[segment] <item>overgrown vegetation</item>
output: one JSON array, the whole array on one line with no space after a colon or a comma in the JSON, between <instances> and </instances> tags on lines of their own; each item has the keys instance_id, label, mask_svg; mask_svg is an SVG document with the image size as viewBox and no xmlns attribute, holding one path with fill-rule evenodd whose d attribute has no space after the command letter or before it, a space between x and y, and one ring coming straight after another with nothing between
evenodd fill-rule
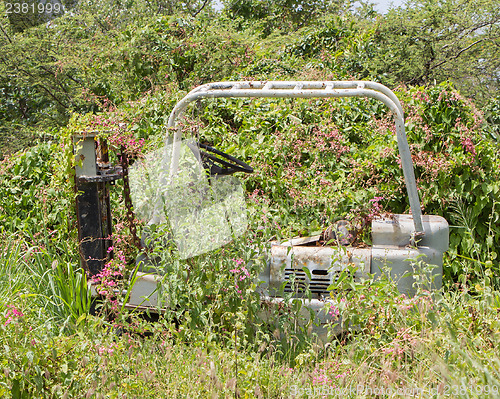
<instances>
[{"instance_id":1,"label":"overgrown vegetation","mask_svg":"<svg viewBox=\"0 0 500 399\"><path fill-rule=\"evenodd\" d=\"M378 397L497 397L500 384L498 348L500 335L500 176L498 72L498 7L488 0L474 2L421 0L378 16L368 3L354 10L350 2L309 1L227 0L222 11L215 11L208 2L100 2L78 2L63 16L33 27L13 25L1 3L0 36L0 137L4 158L0 166L0 388L1 397L242 397L273 398L329 396ZM175 103L196 85L212 81L241 79L320 80L372 79L388 85L402 101L423 212L443 216L450 222L450 248L444 259L444 289L430 294L421 283L414 298L406 298L387 277L355 281L344 272L334 290L340 304L329 312L343 322L345 333L319 345L309 322L297 313L298 303L278 310L265 323L255 278L263 267L270 240L316 233L340 218L367 223L375 212L407 213L409 208L393 128L393 117L382 104L364 99L320 100L203 100L190 109L184 122L187 134L244 160L255 168L255 174L241 177L247 197L249 228L243 236L217 250L183 261L165 240L150 249L164 271L161 294L173 304L157 322L148 322L138 313L125 311L113 289L127 289L128 278L134 275L137 250L132 246L120 181L111 189L115 258L101 275L92 278L104 298L91 313L90 277L80 268L74 204L72 133L96 130L109 141L112 158L124 145L131 157L139 158L161 146L168 117ZM359 238L369 244L369 232Z\"/></svg>"}]
</instances>

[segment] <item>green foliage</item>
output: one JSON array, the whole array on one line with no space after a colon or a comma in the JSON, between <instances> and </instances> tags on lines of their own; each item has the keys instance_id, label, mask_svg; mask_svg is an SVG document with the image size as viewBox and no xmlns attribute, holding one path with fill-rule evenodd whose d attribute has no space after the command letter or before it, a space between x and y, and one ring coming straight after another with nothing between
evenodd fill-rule
<instances>
[{"instance_id":1,"label":"green foliage","mask_svg":"<svg viewBox=\"0 0 500 399\"><path fill-rule=\"evenodd\" d=\"M379 103L362 100L323 101L257 100L210 101L201 117L203 126L199 134L202 139L240 158L250 160L256 172L245 179L246 188L255 202L256 208L265 208L265 217L275 235L286 236L318 230L309 226L324 226L339 218L363 218L370 213L369 200L377 196L383 197L382 205L387 212L404 213L408 208L407 196L397 155L397 147L392 127L392 118ZM453 224L450 233L451 247L445 269L450 279L456 279L462 268L460 256L476 258L475 274L482 277L485 262L492 261L491 278L498 285L499 268L496 248L499 244L498 217L498 147L480 130L484 127L482 116L472 103L464 99L447 83L436 87L401 89L399 93L407 114L407 133L411 148L424 213L442 215ZM462 201L461 208L465 218L457 214L457 199Z\"/></svg>"},{"instance_id":2,"label":"green foliage","mask_svg":"<svg viewBox=\"0 0 500 399\"><path fill-rule=\"evenodd\" d=\"M343 134L343 130L348 126L337 125L332 119L337 114L339 103L325 101L249 100L221 101L216 105L208 105L204 117L208 126L199 132L204 139L244 159L250 159L256 172L245 180L247 190L257 202L256 207L272 202L265 206L269 216L278 226L295 231L300 220L301 225L298 230L308 225L315 219L324 223L327 218L342 215L351 206L361 205L363 196L350 195L349 182L346 178L351 162L351 157L356 153L355 144L350 141L350 134L357 137L354 133ZM350 115L362 115L362 110L354 107ZM260 197L265 198L264 202L259 202ZM347 120L346 125L352 122Z\"/></svg>"},{"instance_id":3,"label":"green foliage","mask_svg":"<svg viewBox=\"0 0 500 399\"><path fill-rule=\"evenodd\" d=\"M2 137L13 135L11 130L21 127L30 135L33 131L66 125L72 112L89 112L103 111L112 106L142 97L147 91L166 86L171 81L185 90L204 82L223 79L241 65L247 65L252 54L248 43L236 34L221 27L210 18L209 7L195 18L187 15L166 16L152 5L140 1L130 3L126 11L113 2L103 0L97 3L81 2L76 12L67 14L48 25L43 25L17 34L3 21L1 41L3 50L2 61L0 65L0 89L3 95L0 104L0 118L3 122ZM193 8L194 4L185 7Z\"/></svg>"},{"instance_id":4,"label":"green foliage","mask_svg":"<svg viewBox=\"0 0 500 399\"><path fill-rule=\"evenodd\" d=\"M11 152L31 139L37 132L66 125L72 112L96 112L143 97L146 92L160 88L173 81L184 91L202 83L233 78L296 78L297 73L309 79L375 78L391 86L401 82L416 84L452 79L463 92L485 101L495 90L495 64L486 60L495 59L494 43L498 35L496 11L488 0L460 5L456 0L444 1L429 0L411 7L394 10L388 15L374 20L373 14L362 10L347 11L351 4L320 1L305 2L227 1L221 13L216 13L207 1L177 2L146 2L138 0L121 3L102 0L80 2L69 12L47 24L16 32L2 11L0 42L3 50L0 66L0 102L1 138L6 148L3 152ZM438 33L448 29L446 36ZM15 146L12 139L19 140Z\"/></svg>"},{"instance_id":5,"label":"green foliage","mask_svg":"<svg viewBox=\"0 0 500 399\"><path fill-rule=\"evenodd\" d=\"M234 329L232 319L239 311L245 314L246 324L240 328L248 329L247 334L253 329L251 320L255 320L260 306L260 297L255 293L256 284L250 276L255 276L263 266L264 255L257 245L251 247L244 245L245 240L252 240L251 234L236 242L207 254L184 260L179 259L174 245L165 243L165 232L151 230L151 250L147 257L154 260L152 265L147 263L143 266L146 270L152 266L163 275L159 296L160 306L167 308L166 320L178 320L180 325L177 334L181 340L191 340L201 334L211 341L218 341L227 338Z\"/></svg>"},{"instance_id":6,"label":"green foliage","mask_svg":"<svg viewBox=\"0 0 500 399\"><path fill-rule=\"evenodd\" d=\"M2 240L4 243L2 247L2 256L0 260L0 301L3 303L7 303L9 298L19 294L24 287L24 276L25 272L24 263L19 262L24 254L22 243L15 240L8 236L3 235Z\"/></svg>"},{"instance_id":7,"label":"green foliage","mask_svg":"<svg viewBox=\"0 0 500 399\"><path fill-rule=\"evenodd\" d=\"M489 133L492 138L498 142L500 142L500 97L496 97L490 98L487 104L483 110L485 114L485 119L487 123L485 130Z\"/></svg>"},{"instance_id":8,"label":"green foliage","mask_svg":"<svg viewBox=\"0 0 500 399\"><path fill-rule=\"evenodd\" d=\"M138 65L149 65L151 71L145 70L139 73L134 73L137 79L146 83L159 84L172 81L177 83L181 89L189 89L202 83L220 80L229 75L239 66L248 64L251 54L250 46L238 35L225 31L215 24L209 25L206 22L191 18L169 18L161 17L143 29L138 34L132 26L130 32L125 32L125 42L130 41L131 47L126 50L127 57L125 65L119 65L125 72ZM129 59L132 64L127 65Z\"/></svg>"},{"instance_id":9,"label":"green foliage","mask_svg":"<svg viewBox=\"0 0 500 399\"><path fill-rule=\"evenodd\" d=\"M500 327L498 319L500 295L483 283L478 295L472 296L469 290L434 294L421 290L411 299L398 294L394 283L386 278L356 282L348 277L337 288L337 297L346 299L339 304L339 314L347 327L346 334L332 339L327 346L309 345L291 359L283 356L275 340L280 332L268 333L259 328L251 339L256 343L249 345L249 333L244 332L246 314L240 311L232 314L228 323L231 327L224 345L217 344L211 334L200 334L198 330L185 331L188 322L175 326L163 320L152 325L135 318L129 328L117 335L106 321L91 316L81 317L76 322L72 333L63 333L37 308L33 298L34 289L30 289L31 296L12 293L10 298L3 297L4 304L0 309L0 344L3 349L0 355L0 395L5 398L26 397L50 398L54 397L121 396L133 397L166 396L171 397L233 395L238 392L249 397L286 397L300 390L304 392L334 387L348 390L362 385L365 389L421 389L424 396L436 396L440 392L457 392L453 397L496 397L496 388L500 382L498 350ZM149 338L132 332L147 328ZM476 381L474 387L464 385L464 381ZM22 258L17 255L10 259L17 264ZM190 332L189 344L179 338L187 337Z\"/></svg>"},{"instance_id":10,"label":"green foliage","mask_svg":"<svg viewBox=\"0 0 500 399\"><path fill-rule=\"evenodd\" d=\"M315 56L322 52L331 52L336 53L340 47L344 47L344 43L342 42L350 40L356 33L353 29L353 22L348 26L345 25L348 24L338 17L327 21L318 28L312 29L310 33L302 32L298 43L296 43L286 48L286 52L299 57L306 57ZM342 46L338 45L342 43Z\"/></svg>"},{"instance_id":11,"label":"green foliage","mask_svg":"<svg viewBox=\"0 0 500 399\"><path fill-rule=\"evenodd\" d=\"M348 373L348 381L362 381L365 387L370 385L416 387L431 395L439 392L443 384L449 384L448 389L454 389L460 397L496 396L491 384L497 384L496 359L490 364L479 364L476 359L479 346L487 358L494 357L493 352L498 340L498 318L495 313L500 303L498 294L481 284L478 297L473 297L467 289L460 292L431 293L424 289L425 279L416 284L417 294L410 298L398 293L395 281L391 281L386 274L376 281L371 278L361 281L355 281L349 273L336 285L335 297L338 302L336 312L346 331L341 343L334 341L337 355L347 356L361 367ZM462 373L484 385L473 390L462 383ZM421 380L419 376L428 374L425 370L432 371L433 377Z\"/></svg>"},{"instance_id":12,"label":"green foliage","mask_svg":"<svg viewBox=\"0 0 500 399\"><path fill-rule=\"evenodd\" d=\"M52 239L56 240L62 237L67 237L72 218L70 211L73 197L67 193L71 190L71 186L63 188L59 184L52 164L54 155L58 153L58 147L52 142L46 142L34 147L26 152L10 159L2 164L2 172L0 176L0 189L1 193L0 206L1 210L0 223L4 231L15 232L22 232L29 235L40 235L43 229L53 234ZM66 196L60 195L66 190ZM63 166L62 172L66 171Z\"/></svg>"},{"instance_id":13,"label":"green foliage","mask_svg":"<svg viewBox=\"0 0 500 399\"><path fill-rule=\"evenodd\" d=\"M326 14L336 14L349 8L351 4L350 0L337 2L321 0L304 1L290 0L268 1L270 0L226 0L224 11L230 18L235 19L238 23L238 29L250 28L260 32L263 37L270 35L274 31L281 31L282 34L293 31L307 25L314 25L320 18Z\"/></svg>"},{"instance_id":14,"label":"green foliage","mask_svg":"<svg viewBox=\"0 0 500 399\"><path fill-rule=\"evenodd\" d=\"M52 328L70 331L74 329L75 325L88 315L91 307L91 292L86 273L78 264L80 258L74 248L61 242L56 248L52 243L45 247L32 247L27 254L26 270L33 288L31 302L53 323ZM46 267L50 264L50 268Z\"/></svg>"}]
</instances>

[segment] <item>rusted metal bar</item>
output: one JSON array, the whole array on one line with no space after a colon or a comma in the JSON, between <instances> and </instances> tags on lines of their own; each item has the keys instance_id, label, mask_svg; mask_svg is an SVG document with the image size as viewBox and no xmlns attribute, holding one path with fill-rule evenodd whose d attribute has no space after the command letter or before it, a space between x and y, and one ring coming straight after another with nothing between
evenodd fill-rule
<instances>
[{"instance_id":1,"label":"rusted metal bar","mask_svg":"<svg viewBox=\"0 0 500 399\"><path fill-rule=\"evenodd\" d=\"M135 220L135 215L133 210L133 206L130 194L129 176L128 173L129 161L124 147L122 145L121 152L121 157L124 191L124 200L126 208L126 215L129 226L129 228L132 238L132 242L134 246L140 250L142 249L141 243L139 238L137 234L137 230Z\"/></svg>"}]
</instances>

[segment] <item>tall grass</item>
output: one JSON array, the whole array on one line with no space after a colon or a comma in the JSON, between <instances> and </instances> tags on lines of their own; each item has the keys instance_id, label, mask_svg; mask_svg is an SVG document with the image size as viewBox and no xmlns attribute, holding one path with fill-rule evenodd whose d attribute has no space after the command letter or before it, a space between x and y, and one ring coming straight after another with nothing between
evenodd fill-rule
<instances>
[{"instance_id":1,"label":"tall grass","mask_svg":"<svg viewBox=\"0 0 500 399\"><path fill-rule=\"evenodd\" d=\"M34 291L34 298L39 308L57 323L65 328L77 322L80 317L89 313L91 304L91 292L85 271L76 263L79 258L75 252L67 243L61 242L55 247L52 243L44 247L33 248L29 262L27 266L30 276L30 285Z\"/></svg>"},{"instance_id":2,"label":"tall grass","mask_svg":"<svg viewBox=\"0 0 500 399\"><path fill-rule=\"evenodd\" d=\"M0 243L0 251L2 255L0 259L0 300L2 304L18 306L22 302L26 311L36 312L43 318L45 327L53 327L67 329L76 323L81 316L89 313L92 299L89 285L86 274L76 262L77 257L69 245L63 242L56 245L47 241L47 245L29 246L12 237L8 237Z\"/></svg>"},{"instance_id":3,"label":"tall grass","mask_svg":"<svg viewBox=\"0 0 500 399\"><path fill-rule=\"evenodd\" d=\"M7 237L2 237L0 244L0 304L9 304L26 286L26 276L27 278L26 264L23 258L27 253L20 241Z\"/></svg>"},{"instance_id":4,"label":"tall grass","mask_svg":"<svg viewBox=\"0 0 500 399\"><path fill-rule=\"evenodd\" d=\"M245 315L239 312L233 323L240 324L238 339L214 340L201 331L188 342L181 341L178 328L187 328L187 324L175 325L164 319L153 325L132 316L130 322L135 331L147 329L149 337L125 332L118 338L105 320L88 316L90 297L85 274L71 259L78 258L68 243L29 246L7 238L0 245L3 256L0 260L0 297L3 304L17 307L23 315L8 323L0 317L0 343L4 349L0 355L4 371L0 376L0 396L8 398L26 396L46 398L61 397L146 397L157 396L173 398L196 397L208 398L231 397L265 398L316 397L331 392L339 397L371 397L378 392L402 392L398 397L421 397L494 398L500 396L500 355L497 349L500 345L500 293L485 285L478 291L470 291L467 287L430 294L422 289L412 300L399 296L392 281L366 281L351 292L349 314L360 321L362 328L348 329L344 335L335 337L325 346L317 345L303 332L299 338L305 343L292 359L280 343L283 337L301 332L283 331L276 335L259 332L252 338L244 334ZM9 308L5 307L1 313L4 317Z\"/></svg>"}]
</instances>

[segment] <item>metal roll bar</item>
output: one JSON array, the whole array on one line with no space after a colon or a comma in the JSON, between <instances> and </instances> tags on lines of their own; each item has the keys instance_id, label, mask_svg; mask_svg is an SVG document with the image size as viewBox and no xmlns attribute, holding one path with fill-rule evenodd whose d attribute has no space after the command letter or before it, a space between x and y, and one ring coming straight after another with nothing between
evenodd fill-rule
<instances>
[{"instance_id":1,"label":"metal roll bar","mask_svg":"<svg viewBox=\"0 0 500 399\"><path fill-rule=\"evenodd\" d=\"M372 98L382 101L395 115L396 130L398 146L416 234L424 234L420 204L414 173L413 165L404 126L404 112L398 99L394 93L384 85L369 81L243 81L239 82L218 82L205 84L194 89L177 103L170 115L167 128L177 128L172 135L167 135L166 144L173 146L170 163L170 178L177 170L182 133L176 122L191 102L205 98L320 98L363 97Z\"/></svg>"}]
</instances>

